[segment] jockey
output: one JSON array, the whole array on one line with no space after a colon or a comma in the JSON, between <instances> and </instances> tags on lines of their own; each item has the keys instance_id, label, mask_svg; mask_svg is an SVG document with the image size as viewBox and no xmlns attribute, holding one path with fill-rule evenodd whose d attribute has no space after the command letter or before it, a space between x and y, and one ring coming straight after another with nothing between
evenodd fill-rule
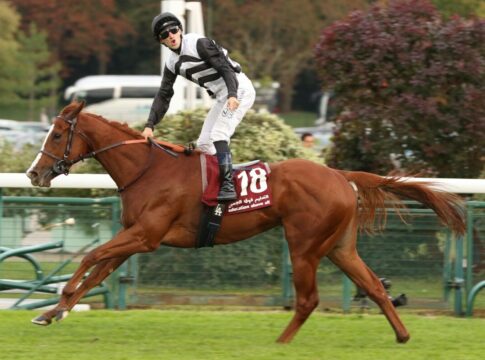
<instances>
[{"instance_id":1,"label":"jockey","mask_svg":"<svg viewBox=\"0 0 485 360\"><path fill-rule=\"evenodd\" d=\"M237 198L232 177L232 161L229 145L231 136L247 111L255 101L255 90L249 78L242 72L239 64L230 59L227 50L218 45L215 41L194 33L182 34L182 24L176 16L168 12L164 12L153 19L152 24L152 32L156 41L169 48L171 52L166 60L160 89L154 99L148 119L142 134L145 138L153 137L153 127L161 121L168 109L170 101L174 93L173 87L176 77L180 75L206 89L216 99L215 103L207 115L197 142L197 146L202 151L211 155L216 154L219 166L221 187L218 196L218 201L231 201Z\"/></svg>"}]
</instances>

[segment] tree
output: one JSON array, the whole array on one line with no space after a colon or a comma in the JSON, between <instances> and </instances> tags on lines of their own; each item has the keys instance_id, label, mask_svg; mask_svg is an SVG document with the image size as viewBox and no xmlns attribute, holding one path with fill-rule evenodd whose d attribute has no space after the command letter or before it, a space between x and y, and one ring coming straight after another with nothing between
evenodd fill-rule
<instances>
[{"instance_id":1,"label":"tree","mask_svg":"<svg viewBox=\"0 0 485 360\"><path fill-rule=\"evenodd\" d=\"M15 35L17 31L20 17L17 13L8 3L1 1L0 4L0 26L2 30L0 32L0 105L11 101L17 99L16 86L17 82L19 79L19 73L17 65L19 45L15 38Z\"/></svg>"},{"instance_id":2,"label":"tree","mask_svg":"<svg viewBox=\"0 0 485 360\"><path fill-rule=\"evenodd\" d=\"M160 74L160 47L154 40L152 36L150 27L152 19L160 12L160 2L149 0L126 0L118 3L119 11L122 12L133 26L133 33L128 34L126 41L122 46L115 48L109 64L109 69L111 73L120 74Z\"/></svg>"},{"instance_id":3,"label":"tree","mask_svg":"<svg viewBox=\"0 0 485 360\"><path fill-rule=\"evenodd\" d=\"M459 15L461 16L468 17L471 15L477 15L483 17L485 16L485 3L481 0L457 0L453 1L445 0L431 0L435 5L439 11L448 17L455 15Z\"/></svg>"},{"instance_id":4,"label":"tree","mask_svg":"<svg viewBox=\"0 0 485 360\"><path fill-rule=\"evenodd\" d=\"M320 74L324 84L336 91L335 105L339 113L333 147L327 160L330 165L343 168L386 173L397 168L409 172L418 172L430 176L453 177L477 177L483 167L485 143L485 74L484 70L485 40L485 21L476 19L466 20L457 17L445 22L432 4L424 0L389 1L388 7L375 5L368 12L354 12L343 21L337 22L323 31L316 48L316 57Z\"/></svg>"},{"instance_id":5,"label":"tree","mask_svg":"<svg viewBox=\"0 0 485 360\"><path fill-rule=\"evenodd\" d=\"M28 34L19 33L19 41L21 45L20 56L21 65L26 71L27 75L25 79L23 88L20 92L28 103L28 120L32 121L38 119L37 112L42 108L51 110L47 112L54 113L57 109L57 90L60 85L60 80L58 74L61 67L58 62L53 61L52 56L48 49L46 34L37 30L37 27L33 22L29 28Z\"/></svg>"},{"instance_id":6,"label":"tree","mask_svg":"<svg viewBox=\"0 0 485 360\"><path fill-rule=\"evenodd\" d=\"M74 67L86 62L92 57L96 59L98 64L98 73L105 73L113 46L123 43L132 31L131 25L126 18L117 12L116 2L112 0L65 1L61 0L16 0L14 4L22 15L22 27L27 30L31 23L36 23L38 28L47 32L49 47L64 66L63 73L65 78Z\"/></svg>"},{"instance_id":7,"label":"tree","mask_svg":"<svg viewBox=\"0 0 485 360\"><path fill-rule=\"evenodd\" d=\"M3 25L0 37L0 107L3 117L16 118L34 120L34 111L49 105L55 107L56 91L58 84L56 78L59 66L52 61L45 38L45 34L39 32L32 23L30 30L30 36L19 31L20 16L6 2L0 2L0 21Z\"/></svg>"},{"instance_id":8,"label":"tree","mask_svg":"<svg viewBox=\"0 0 485 360\"><path fill-rule=\"evenodd\" d=\"M485 3L481 0L452 0L454 1L446 0L429 0L434 4L438 11L446 17L450 17L456 15L464 17L468 17L476 15L481 17L485 16ZM385 5L389 4L390 0L376 0L381 5Z\"/></svg>"},{"instance_id":9,"label":"tree","mask_svg":"<svg viewBox=\"0 0 485 360\"><path fill-rule=\"evenodd\" d=\"M326 23L344 15L349 9L365 7L366 1L336 1L326 2L309 0L293 1L278 0L256 1L252 0L246 1L233 0L219 3L214 9L213 38L231 51L236 51L242 55L242 59L248 66L243 69L253 79L271 78L280 83L281 107L284 112L290 110L294 87L297 76L305 69L309 67L313 57L312 48L318 37L318 30Z\"/></svg>"}]
</instances>

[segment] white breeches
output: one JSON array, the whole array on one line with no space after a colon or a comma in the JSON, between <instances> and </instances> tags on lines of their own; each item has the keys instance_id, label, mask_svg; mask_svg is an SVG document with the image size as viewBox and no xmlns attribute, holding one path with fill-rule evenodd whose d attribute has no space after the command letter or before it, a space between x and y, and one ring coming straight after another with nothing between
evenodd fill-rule
<instances>
[{"instance_id":1,"label":"white breeches","mask_svg":"<svg viewBox=\"0 0 485 360\"><path fill-rule=\"evenodd\" d=\"M244 73L237 74L238 86L237 98L240 104L238 108L234 111L230 111L227 107L227 97L222 99L218 98L213 106L210 110L205 120L199 137L197 141L197 146L202 151L211 155L215 154L216 150L213 144L216 141L226 141L229 143L231 137L247 111L252 107L255 99L255 91L251 82Z\"/></svg>"}]
</instances>

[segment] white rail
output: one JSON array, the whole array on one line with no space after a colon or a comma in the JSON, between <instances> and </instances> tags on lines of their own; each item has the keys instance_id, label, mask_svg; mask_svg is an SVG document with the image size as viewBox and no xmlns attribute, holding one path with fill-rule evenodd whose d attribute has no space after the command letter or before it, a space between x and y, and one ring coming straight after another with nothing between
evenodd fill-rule
<instances>
[{"instance_id":1,"label":"white rail","mask_svg":"<svg viewBox=\"0 0 485 360\"><path fill-rule=\"evenodd\" d=\"M60 175L52 181L51 186L55 188L93 188L116 189L117 187L113 180L107 174L71 174L68 176ZM465 179L443 178L413 178L412 180L431 183L438 189L461 194L474 194L485 193L485 179ZM33 187L27 177L24 173L0 173L0 188L29 188Z\"/></svg>"},{"instance_id":2,"label":"white rail","mask_svg":"<svg viewBox=\"0 0 485 360\"><path fill-rule=\"evenodd\" d=\"M416 181L432 183L438 189L447 191L459 194L481 194L485 193L485 179L468 179L446 178L413 178L412 180Z\"/></svg>"},{"instance_id":3,"label":"white rail","mask_svg":"<svg viewBox=\"0 0 485 360\"><path fill-rule=\"evenodd\" d=\"M108 174L71 174L67 176L61 175L52 180L51 187L56 188L91 188L112 189L116 189L117 187L115 183ZM0 188L31 188L32 186L29 178L23 173L0 173Z\"/></svg>"}]
</instances>

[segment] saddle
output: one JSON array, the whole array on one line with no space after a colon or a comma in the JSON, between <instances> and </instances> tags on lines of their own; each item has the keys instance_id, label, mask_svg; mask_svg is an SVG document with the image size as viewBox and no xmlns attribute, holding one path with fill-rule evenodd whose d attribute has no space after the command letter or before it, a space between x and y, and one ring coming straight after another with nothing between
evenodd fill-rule
<instances>
[{"instance_id":1,"label":"saddle","mask_svg":"<svg viewBox=\"0 0 485 360\"><path fill-rule=\"evenodd\" d=\"M219 203L217 200L217 195L219 191L219 169L217 159L214 155L200 154L203 193L202 198L203 207L197 237L196 248L213 246L215 237L218 231L224 215L230 215L259 209L271 206L272 201L271 194L268 183L268 178L270 171L269 165L258 160L240 164L233 165L233 177L238 198L231 202Z\"/></svg>"}]
</instances>

